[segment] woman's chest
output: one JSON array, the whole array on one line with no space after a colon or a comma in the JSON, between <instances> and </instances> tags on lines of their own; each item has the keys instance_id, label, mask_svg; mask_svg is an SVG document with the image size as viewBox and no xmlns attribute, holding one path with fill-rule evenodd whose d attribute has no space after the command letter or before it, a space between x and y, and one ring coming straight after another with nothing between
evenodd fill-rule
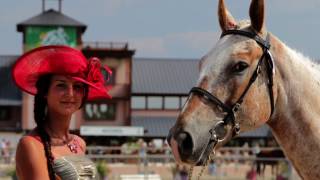
<instances>
[{"instance_id":1,"label":"woman's chest","mask_svg":"<svg viewBox=\"0 0 320 180\"><path fill-rule=\"evenodd\" d=\"M55 172L61 179L72 180L89 180L96 179L98 178L97 173L96 167L93 161L92 161L84 155L67 155L65 156L61 156L58 158L54 160L54 164L53 167Z\"/></svg>"}]
</instances>

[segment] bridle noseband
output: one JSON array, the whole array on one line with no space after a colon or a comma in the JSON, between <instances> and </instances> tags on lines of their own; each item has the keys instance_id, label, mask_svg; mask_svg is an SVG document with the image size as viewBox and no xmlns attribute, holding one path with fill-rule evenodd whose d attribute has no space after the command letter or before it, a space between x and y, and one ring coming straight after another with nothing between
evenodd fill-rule
<instances>
[{"instance_id":1,"label":"bridle noseband","mask_svg":"<svg viewBox=\"0 0 320 180\"><path fill-rule=\"evenodd\" d=\"M265 40L255 33L239 30L227 30L222 33L221 38L227 35L233 34L247 37L254 40L259 44L263 51L263 53L259 60L255 70L252 75L247 86L241 95L238 99L233 105L229 106L225 103L224 103L216 97L206 90L199 87L193 87L189 93L189 97L193 93L206 98L207 100L221 108L223 112L227 113L227 114L222 121L220 121L212 128L209 131L211 137L209 142L205 150L207 152L211 151L218 142L222 141L226 138L227 132L223 132L220 128L224 129L226 126L231 125L233 131L232 136L238 135L240 131L240 126L239 122L235 118L235 114L239 109L248 91L257 78L261 71L262 61L266 60L267 71L268 79L268 85L270 101L271 111L270 118L273 113L274 109L273 81L274 67L274 62L271 54L269 50L270 49L269 34L267 34L266 40Z\"/></svg>"}]
</instances>

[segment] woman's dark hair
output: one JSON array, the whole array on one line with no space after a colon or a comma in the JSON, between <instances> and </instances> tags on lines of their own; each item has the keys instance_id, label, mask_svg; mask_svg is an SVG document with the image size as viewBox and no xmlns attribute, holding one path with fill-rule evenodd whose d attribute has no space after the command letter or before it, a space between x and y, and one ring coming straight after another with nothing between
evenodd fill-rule
<instances>
[{"instance_id":1,"label":"woman's dark hair","mask_svg":"<svg viewBox=\"0 0 320 180\"><path fill-rule=\"evenodd\" d=\"M52 74L46 74L48 75L44 75L40 76L36 83L37 93L35 96L34 103L34 118L37 125L36 129L44 145L45 154L47 161L48 171L50 179L51 180L55 180L55 175L53 167L53 156L51 150L51 140L49 134L46 132L45 127L46 117L47 99L46 97L48 93L51 82L52 76ZM84 105L86 100L88 96L88 87L89 86L85 85L84 94L80 108Z\"/></svg>"},{"instance_id":2,"label":"woman's dark hair","mask_svg":"<svg viewBox=\"0 0 320 180\"><path fill-rule=\"evenodd\" d=\"M50 180L55 180L55 175L53 167L53 156L51 150L51 140L49 135L48 134L45 129L46 112L47 104L47 100L45 97L47 94L50 86L52 75L42 75L44 76L40 76L36 84L37 92L35 96L34 103L34 118L37 126L36 129L42 141L44 146L45 154L47 160L47 164L49 176Z\"/></svg>"},{"instance_id":3,"label":"woman's dark hair","mask_svg":"<svg viewBox=\"0 0 320 180\"><path fill-rule=\"evenodd\" d=\"M82 108L86 102L88 97L89 87L86 83L84 86L84 96L82 100L82 102L79 108Z\"/></svg>"}]
</instances>

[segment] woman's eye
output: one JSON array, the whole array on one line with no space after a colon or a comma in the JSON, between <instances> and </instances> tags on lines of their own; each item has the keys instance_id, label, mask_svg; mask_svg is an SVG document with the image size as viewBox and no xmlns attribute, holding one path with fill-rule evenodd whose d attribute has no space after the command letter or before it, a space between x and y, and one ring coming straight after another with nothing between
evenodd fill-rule
<instances>
[{"instance_id":1,"label":"woman's eye","mask_svg":"<svg viewBox=\"0 0 320 180\"><path fill-rule=\"evenodd\" d=\"M239 62L232 67L232 72L237 73L239 73L243 71L250 66L246 63L242 61L240 62Z\"/></svg>"},{"instance_id":2,"label":"woman's eye","mask_svg":"<svg viewBox=\"0 0 320 180\"><path fill-rule=\"evenodd\" d=\"M72 87L76 90L81 91L84 89L84 86L82 85L75 85Z\"/></svg>"},{"instance_id":3,"label":"woman's eye","mask_svg":"<svg viewBox=\"0 0 320 180\"><path fill-rule=\"evenodd\" d=\"M66 88L67 85L62 83L55 85L60 88Z\"/></svg>"}]
</instances>

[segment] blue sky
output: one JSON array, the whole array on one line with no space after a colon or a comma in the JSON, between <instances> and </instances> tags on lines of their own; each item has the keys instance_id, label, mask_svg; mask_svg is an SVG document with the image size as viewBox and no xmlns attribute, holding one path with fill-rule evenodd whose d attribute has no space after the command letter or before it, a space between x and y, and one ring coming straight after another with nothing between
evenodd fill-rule
<instances>
[{"instance_id":1,"label":"blue sky","mask_svg":"<svg viewBox=\"0 0 320 180\"><path fill-rule=\"evenodd\" d=\"M136 50L135 57L187 58L200 58L213 47L218 38L220 31L217 19L217 0L201 0L197 1L193 0L63 0L62 12L67 15L89 26L83 36L83 41L129 42L129 47ZM320 37L319 35L320 23L319 19L320 15L320 0L309 0L305 1L297 0L267 0L266 15L266 22L268 30L277 36L289 46L314 59L320 59ZM16 31L16 24L42 12L42 0L1 0L0 7L0 55L15 54L21 54L22 50L22 34ZM248 12L250 0L226 0L226 4L235 18L239 20L248 18ZM58 3L54 0L47 1L47 9L52 8L57 9Z\"/></svg>"}]
</instances>

